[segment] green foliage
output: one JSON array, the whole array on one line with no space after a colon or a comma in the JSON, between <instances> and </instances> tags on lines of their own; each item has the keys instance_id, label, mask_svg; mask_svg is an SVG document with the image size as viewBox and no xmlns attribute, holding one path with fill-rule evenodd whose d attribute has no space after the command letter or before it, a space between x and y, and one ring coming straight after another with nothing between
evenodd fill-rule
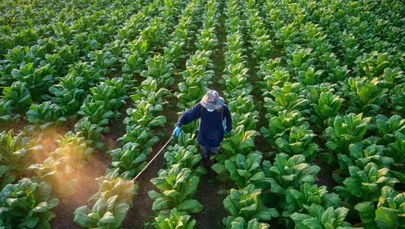
<instances>
[{"instance_id":1,"label":"green foliage","mask_svg":"<svg viewBox=\"0 0 405 229\"><path fill-rule=\"evenodd\" d=\"M126 216L127 211L132 205L133 197L138 187L134 185L132 180L126 180L120 177L118 170L114 170L101 177L96 179L99 187L98 192L91 197L91 200L95 201L95 203L91 209L87 206L82 206L76 209L74 213L74 221L83 227L92 228L119 228Z\"/></svg>"},{"instance_id":2,"label":"green foliage","mask_svg":"<svg viewBox=\"0 0 405 229\"><path fill-rule=\"evenodd\" d=\"M242 126L238 126L232 131L232 135L227 139L221 143L221 147L224 152L225 152L226 156L224 155L217 155L219 156L215 158L218 162L222 163L227 159L231 157L238 155L236 154L241 154L246 155L252 151L255 145L254 140L257 134L258 133L254 130L247 130Z\"/></svg>"},{"instance_id":3,"label":"green foliage","mask_svg":"<svg viewBox=\"0 0 405 229\"><path fill-rule=\"evenodd\" d=\"M376 77L377 77L383 74L384 70L392 64L392 60L391 62L392 57L387 53L380 53L376 51L369 53L365 53L356 60L356 65L357 71L359 74L363 74L369 78Z\"/></svg>"},{"instance_id":4,"label":"green foliage","mask_svg":"<svg viewBox=\"0 0 405 229\"><path fill-rule=\"evenodd\" d=\"M241 89L247 87L243 85L249 85L247 80L247 76L246 76L249 70L250 69L246 68L242 61L235 64L229 64L224 70L225 76L223 77L225 82L223 83L226 85L226 89L227 91L231 91L237 89ZM240 58L242 57L237 57Z\"/></svg>"},{"instance_id":5,"label":"green foliage","mask_svg":"<svg viewBox=\"0 0 405 229\"><path fill-rule=\"evenodd\" d=\"M347 75L349 75L349 70L347 65L342 65L342 61L333 53L327 53L322 56L322 57L324 64L328 74L328 76L324 78L324 82L338 82L342 80L346 79Z\"/></svg>"},{"instance_id":6,"label":"green foliage","mask_svg":"<svg viewBox=\"0 0 405 229\"><path fill-rule=\"evenodd\" d=\"M91 210L87 206L83 206L76 209L74 213L74 221L83 227L92 228L103 228L110 229L119 227L126 216L126 214L130 206L126 203L119 203L117 200L118 196L116 195L106 199L102 198L98 199L94 205Z\"/></svg>"},{"instance_id":7,"label":"green foliage","mask_svg":"<svg viewBox=\"0 0 405 229\"><path fill-rule=\"evenodd\" d=\"M399 114L399 115L404 113L405 111L405 89L404 85L405 83L401 83L403 84L396 85L392 92L390 98L390 102L391 100L393 108L395 112L395 113Z\"/></svg>"},{"instance_id":8,"label":"green foliage","mask_svg":"<svg viewBox=\"0 0 405 229\"><path fill-rule=\"evenodd\" d=\"M364 169L366 165L371 162L375 163L378 168L389 168L395 161L390 157L385 156L384 152L385 148L381 145L376 145L375 142L368 141L364 141L361 143L356 143L350 144L349 149L349 155L338 154L338 160L340 167L333 176L338 183L342 183L343 179L349 175L349 167L354 165Z\"/></svg>"},{"instance_id":9,"label":"green foliage","mask_svg":"<svg viewBox=\"0 0 405 229\"><path fill-rule=\"evenodd\" d=\"M389 119L385 116L380 114L376 116L376 121L379 133L384 143L391 143L395 141L395 134L398 133L405 133L405 119L398 115L392 115Z\"/></svg>"},{"instance_id":10,"label":"green foliage","mask_svg":"<svg viewBox=\"0 0 405 229\"><path fill-rule=\"evenodd\" d=\"M83 137L76 133L68 132L65 136L57 141L59 147L51 154L55 158L61 158L65 157L67 161L73 162L75 163L66 163L71 164L79 167L87 162L90 155L95 151L90 145L89 140Z\"/></svg>"},{"instance_id":11,"label":"green foliage","mask_svg":"<svg viewBox=\"0 0 405 229\"><path fill-rule=\"evenodd\" d=\"M104 144L100 142L100 139L103 133L106 133L108 130L108 128L98 126L97 124L93 124L89 119L89 117L85 117L76 123L75 128L78 134L86 139L90 141L93 146L98 149L102 149L104 146Z\"/></svg>"},{"instance_id":12,"label":"green foliage","mask_svg":"<svg viewBox=\"0 0 405 229\"><path fill-rule=\"evenodd\" d=\"M122 69L123 73L127 74L131 74L131 75L135 73L140 74L143 69L144 69L144 65L143 61L147 58L149 50L149 46L148 42L139 38L139 39L134 41L131 45L131 51L129 54L125 54L124 57L125 62Z\"/></svg>"},{"instance_id":13,"label":"green foliage","mask_svg":"<svg viewBox=\"0 0 405 229\"><path fill-rule=\"evenodd\" d=\"M229 109L232 113L232 121L234 126L238 126L242 125L248 130L256 129L256 125L258 121L259 117L259 113L255 110L253 96L249 95L246 91L242 91L244 92L240 94L232 100L229 101L228 106Z\"/></svg>"},{"instance_id":14,"label":"green foliage","mask_svg":"<svg viewBox=\"0 0 405 229\"><path fill-rule=\"evenodd\" d=\"M202 158L201 154L199 153L197 148L196 145L192 145L185 147L178 144L177 143L174 147L170 146L168 147L167 151L164 156L166 163L169 167L176 164L183 168L190 168L195 169L195 170L194 174L198 176L201 172L202 168L201 167L195 168Z\"/></svg>"},{"instance_id":15,"label":"green foliage","mask_svg":"<svg viewBox=\"0 0 405 229\"><path fill-rule=\"evenodd\" d=\"M306 122L299 126L293 126L290 130L288 134L288 132L280 137L276 139L275 143L281 153L282 152L292 155L296 154L300 154L304 155L307 161L311 161L315 157L318 150L318 145L312 142L315 135L308 125L310 124Z\"/></svg>"},{"instance_id":16,"label":"green foliage","mask_svg":"<svg viewBox=\"0 0 405 229\"><path fill-rule=\"evenodd\" d=\"M365 77L361 78L349 78L347 82L347 88L343 88L344 92L351 104L349 108L350 111L355 113L360 112L371 115L379 112L380 108L386 101L387 93L387 89L381 88L381 81L376 78L371 80Z\"/></svg>"},{"instance_id":17,"label":"green foliage","mask_svg":"<svg viewBox=\"0 0 405 229\"><path fill-rule=\"evenodd\" d=\"M194 105L202 98L206 91L206 86L209 80L213 76L213 71L208 70L212 64L210 61L209 57L211 53L208 51L197 51L186 63L186 70L181 73L185 81L178 84L179 92L174 94L179 100L179 104L183 104L182 106L190 107Z\"/></svg>"},{"instance_id":18,"label":"green foliage","mask_svg":"<svg viewBox=\"0 0 405 229\"><path fill-rule=\"evenodd\" d=\"M267 90L269 88L273 88L273 86L281 87L285 84L283 83L289 82L290 78L291 78L290 74L287 69L278 65L277 64L272 62L276 61L280 59L276 59L271 62L270 60L267 62L262 62L261 67L260 65L260 70L259 74L263 75L263 91ZM277 66L272 66L275 65Z\"/></svg>"},{"instance_id":19,"label":"green foliage","mask_svg":"<svg viewBox=\"0 0 405 229\"><path fill-rule=\"evenodd\" d=\"M270 162L266 161L263 162L263 170L267 178L267 182L269 183L269 187L272 192L280 196L285 196L286 194L287 188L299 188L299 185L304 182L313 183L315 182L315 178L320 170L318 166L305 163L306 160L304 155L298 154L299 155L290 156L284 153L277 154L273 166Z\"/></svg>"},{"instance_id":20,"label":"green foliage","mask_svg":"<svg viewBox=\"0 0 405 229\"><path fill-rule=\"evenodd\" d=\"M302 86L298 83L292 83L286 82L282 87L274 86L270 92L269 91L270 96L264 98L265 103L265 107L268 112L275 115L279 112L284 110L291 111L295 110L302 111L308 109L309 101L302 95L296 92L302 90Z\"/></svg>"},{"instance_id":21,"label":"green foliage","mask_svg":"<svg viewBox=\"0 0 405 229\"><path fill-rule=\"evenodd\" d=\"M236 217L238 218L234 218L232 222L227 223L227 228L234 229L266 229L270 228L270 225L266 223L262 223L257 220L258 219L253 219L247 222L246 221L243 217Z\"/></svg>"},{"instance_id":22,"label":"green foliage","mask_svg":"<svg viewBox=\"0 0 405 229\"><path fill-rule=\"evenodd\" d=\"M148 79L142 82L142 89L131 97L135 104L136 109L129 108L127 111L128 116L123 122L132 129L138 125L145 127L163 126L167 121L166 116L158 115L163 109L163 105L167 102L164 102L162 98L167 92L167 90L163 88L157 88L157 81L149 77Z\"/></svg>"},{"instance_id":23,"label":"green foliage","mask_svg":"<svg viewBox=\"0 0 405 229\"><path fill-rule=\"evenodd\" d=\"M313 204L307 208L307 214L295 212L291 216L295 223L295 228L311 229L315 228L320 229L324 228L329 229L335 228L340 229L350 227L349 223L344 221L348 213L349 209L343 207L337 208L330 207L326 209L321 206L317 204Z\"/></svg>"},{"instance_id":24,"label":"green foliage","mask_svg":"<svg viewBox=\"0 0 405 229\"><path fill-rule=\"evenodd\" d=\"M178 145L188 148L189 146L196 147L196 143L197 143L196 139L196 135L194 134L189 133L185 133L182 131L179 136L177 141Z\"/></svg>"},{"instance_id":25,"label":"green foliage","mask_svg":"<svg viewBox=\"0 0 405 229\"><path fill-rule=\"evenodd\" d=\"M33 63L28 63L21 66L20 69L14 69L11 74L15 80L25 84L29 90L33 100L37 102L41 102L43 96L47 91L49 87L53 84L55 80L53 76L54 72L53 68L49 65L41 66L37 68L34 67Z\"/></svg>"},{"instance_id":26,"label":"green foliage","mask_svg":"<svg viewBox=\"0 0 405 229\"><path fill-rule=\"evenodd\" d=\"M59 147L49 154L51 155L42 163L31 165L28 169L34 172L38 178L51 184L55 192L64 196L69 196L73 194L77 191L77 183L78 179L76 171L87 163L89 156L95 151L90 145L89 141L78 134L73 134L72 132L68 132L63 139L57 140Z\"/></svg>"},{"instance_id":27,"label":"green foliage","mask_svg":"<svg viewBox=\"0 0 405 229\"><path fill-rule=\"evenodd\" d=\"M275 144L276 139L280 137L285 136L290 131L292 127L301 125L304 121L304 117L302 117L302 113L299 111L295 110L291 111L284 110L277 113L279 114L276 115L272 115L266 114L266 118L270 119L269 120L269 128L265 128L263 127L262 126L261 131L263 135L270 144Z\"/></svg>"},{"instance_id":28,"label":"green foliage","mask_svg":"<svg viewBox=\"0 0 405 229\"><path fill-rule=\"evenodd\" d=\"M103 132L107 132L110 130L106 127L109 123L110 119L117 118L119 113L118 110L121 106L125 104L126 94L128 86L122 78L115 78L111 80L107 80L96 87L90 88L91 96L88 97L82 106L80 112L78 113L86 117L80 122L90 122L91 124L95 124L99 127L103 127ZM76 131L83 131L87 129L79 129L86 126L78 123L75 127Z\"/></svg>"},{"instance_id":29,"label":"green foliage","mask_svg":"<svg viewBox=\"0 0 405 229\"><path fill-rule=\"evenodd\" d=\"M351 143L360 142L363 138L367 131L369 122L370 122L371 118L364 118L362 113L356 115L352 113L344 116L337 115L333 121L333 126L330 125L325 131L325 134L328 140L326 145L332 152L344 154L348 154L348 147Z\"/></svg>"},{"instance_id":30,"label":"green foliage","mask_svg":"<svg viewBox=\"0 0 405 229\"><path fill-rule=\"evenodd\" d=\"M175 208L171 210L169 215L159 215L155 218L155 222L154 227L158 229L168 228L185 229L190 229L194 228L196 224L196 223L195 219L191 220L191 216L184 213L180 212Z\"/></svg>"},{"instance_id":31,"label":"green foliage","mask_svg":"<svg viewBox=\"0 0 405 229\"><path fill-rule=\"evenodd\" d=\"M405 153L405 134L397 132L395 135L395 140L393 143L389 143L386 151L386 155L392 157L395 161L396 162L400 164L404 164L405 163L405 159L403 156Z\"/></svg>"},{"instance_id":32,"label":"green foliage","mask_svg":"<svg viewBox=\"0 0 405 229\"><path fill-rule=\"evenodd\" d=\"M343 200L349 203L357 203L363 201L377 201L381 194L381 191L384 186L389 186L393 187L398 181L397 179L393 178L388 175L389 169L387 168L383 168L379 169L375 163L370 162L362 169L356 166L350 166L349 169L350 177L347 177L343 182L343 186L338 186L335 188L337 192Z\"/></svg>"},{"instance_id":33,"label":"green foliage","mask_svg":"<svg viewBox=\"0 0 405 229\"><path fill-rule=\"evenodd\" d=\"M215 28L213 27L209 27L201 31L197 38L198 42L197 46L198 50L214 50L218 43L218 41L215 34ZM205 19L208 20L210 19Z\"/></svg>"},{"instance_id":34,"label":"green foliage","mask_svg":"<svg viewBox=\"0 0 405 229\"><path fill-rule=\"evenodd\" d=\"M9 105L14 112L21 113L25 112L31 104L32 102L32 98L30 92L25 83L19 82L21 81L16 81L9 87L5 87L3 90L3 96L4 94L3 100L6 101L7 105Z\"/></svg>"},{"instance_id":35,"label":"green foliage","mask_svg":"<svg viewBox=\"0 0 405 229\"><path fill-rule=\"evenodd\" d=\"M169 60L163 56L159 55L155 55L153 58L149 58L146 62L147 66L147 70L142 71L140 75L146 78L151 77L159 81L161 85L158 86L160 87L166 87L172 84L174 81L172 74L174 71L174 64L169 62L171 60Z\"/></svg>"},{"instance_id":36,"label":"green foliage","mask_svg":"<svg viewBox=\"0 0 405 229\"><path fill-rule=\"evenodd\" d=\"M69 70L68 73L64 78L66 78L66 81L61 81L61 85L65 88L73 89L71 88L76 86L74 85L79 85L84 84L79 88L81 88L85 91L87 91L91 88L96 86L98 82L101 82L107 79L105 77L101 75L100 71L94 68L88 63L79 61L72 65Z\"/></svg>"},{"instance_id":37,"label":"green foliage","mask_svg":"<svg viewBox=\"0 0 405 229\"><path fill-rule=\"evenodd\" d=\"M334 193L328 193L326 186L317 186L319 185L303 182L305 183L300 184L299 190L294 188L288 188L286 194L286 200L285 205L281 206L286 210L282 213L284 217L288 217L295 212L305 212L305 209L308 209L312 204L316 204L321 206L325 208L334 207L338 206L340 203L340 199L338 195Z\"/></svg>"},{"instance_id":38,"label":"green foliage","mask_svg":"<svg viewBox=\"0 0 405 229\"><path fill-rule=\"evenodd\" d=\"M8 184L20 179L25 172L28 165L29 154L30 150L40 149L40 146L33 147L30 143L28 138L21 132L19 134L15 135L13 131L11 130L7 132L4 131L0 133L0 177L1 181L0 188L2 188Z\"/></svg>"},{"instance_id":39,"label":"green foliage","mask_svg":"<svg viewBox=\"0 0 405 229\"><path fill-rule=\"evenodd\" d=\"M94 87L90 89L93 101L104 101L106 105L105 110L107 111L111 110L116 112L121 106L125 104L125 99L128 99L127 93L129 86L126 81L122 78L112 78L114 79L109 79Z\"/></svg>"},{"instance_id":40,"label":"green foliage","mask_svg":"<svg viewBox=\"0 0 405 229\"><path fill-rule=\"evenodd\" d=\"M143 167L146 163L146 157L152 150L151 145L158 141L157 137L155 138L149 138L150 133L147 130L139 128L137 131L139 135L136 141L127 143L121 148L119 148L109 151L112 157L112 162L111 167L119 169L120 173L125 173L125 177L129 178L133 177L141 171ZM143 142L146 145L142 145Z\"/></svg>"},{"instance_id":41,"label":"green foliage","mask_svg":"<svg viewBox=\"0 0 405 229\"><path fill-rule=\"evenodd\" d=\"M315 103L311 103L312 108L313 106L314 113L310 118L312 122L316 123L318 126L323 127L325 126L327 120L337 115L338 114L344 100L344 99L336 95L332 92L328 91L329 92L321 92L319 95L319 100Z\"/></svg>"},{"instance_id":42,"label":"green foliage","mask_svg":"<svg viewBox=\"0 0 405 229\"><path fill-rule=\"evenodd\" d=\"M137 192L138 186L133 184L133 181L124 179L120 174L118 169L113 169L115 170L108 171L106 175L103 176L96 179L99 189L90 199L96 201L101 198L108 199L113 196L117 196L116 202L122 203L126 203L132 206L133 196Z\"/></svg>"},{"instance_id":43,"label":"green foliage","mask_svg":"<svg viewBox=\"0 0 405 229\"><path fill-rule=\"evenodd\" d=\"M67 74L65 77L61 78L58 84L56 84L49 88L49 92L53 95L52 100L52 104L57 104L60 108L63 115L70 116L76 116L85 98L84 81L83 77L72 74Z\"/></svg>"},{"instance_id":44,"label":"green foliage","mask_svg":"<svg viewBox=\"0 0 405 229\"><path fill-rule=\"evenodd\" d=\"M55 198L50 198L51 194L51 187L47 182L36 183L27 178L23 178L25 179L19 180L17 184L9 184L0 191L0 204L1 208L0 217L0 226L9 229L16 227L21 228L51 228L49 222L56 215L50 210L59 204L59 200Z\"/></svg>"},{"instance_id":45,"label":"green foliage","mask_svg":"<svg viewBox=\"0 0 405 229\"><path fill-rule=\"evenodd\" d=\"M323 75L324 74L324 70L317 70L312 66L311 66L307 69L298 71L298 74L295 81L300 82L306 85L316 85L320 83Z\"/></svg>"},{"instance_id":46,"label":"green foliage","mask_svg":"<svg viewBox=\"0 0 405 229\"><path fill-rule=\"evenodd\" d=\"M139 125L144 127L148 127L163 126L167 121L166 117L161 115L160 116L156 116L152 115L155 114L163 109L162 105L160 104L149 103L145 102L146 103L141 104L135 109L130 108L126 111L131 115L130 118L125 119L124 123L128 125L129 126L135 126Z\"/></svg>"},{"instance_id":47,"label":"green foliage","mask_svg":"<svg viewBox=\"0 0 405 229\"><path fill-rule=\"evenodd\" d=\"M246 156L242 154L237 154L235 160L229 159L225 161L225 166L230 175L231 178L238 188L242 188L247 186L249 184L254 184L261 181L265 179L265 175L260 167L263 157L260 153L256 152L252 152Z\"/></svg>"},{"instance_id":48,"label":"green foliage","mask_svg":"<svg viewBox=\"0 0 405 229\"><path fill-rule=\"evenodd\" d=\"M157 188L160 192L153 191L149 191L149 195L152 200L154 200L152 210L157 211L163 211L163 213L167 212L171 209L176 208L180 211L184 211L188 213L196 213L202 211L202 205L196 200L192 198L197 190L197 188L199 181L199 177L193 175L191 169L187 168L183 168L179 165L173 165L170 169L166 170L160 170L158 177L151 179L151 181Z\"/></svg>"},{"instance_id":49,"label":"green foliage","mask_svg":"<svg viewBox=\"0 0 405 229\"><path fill-rule=\"evenodd\" d=\"M313 56L314 56L314 50L310 48L305 48L298 44L293 44L291 45L286 47L286 52L289 59L287 59L287 63L289 71L298 73L300 71L306 71L310 68L315 64L316 60ZM292 29L287 26L286 28L291 29Z\"/></svg>"},{"instance_id":50,"label":"green foliage","mask_svg":"<svg viewBox=\"0 0 405 229\"><path fill-rule=\"evenodd\" d=\"M377 206L372 202L367 201L356 204L355 209L359 211L362 223L366 228L372 228L370 229L379 228L400 228L404 225L405 221L404 214L405 210L403 206L405 202L405 193L399 193L389 186L382 187L381 195L378 202Z\"/></svg>"},{"instance_id":51,"label":"green foliage","mask_svg":"<svg viewBox=\"0 0 405 229\"><path fill-rule=\"evenodd\" d=\"M0 121L6 121L4 122L15 120L16 120L21 116L18 114L13 114L12 108L10 105L10 101L8 101L0 100Z\"/></svg>"},{"instance_id":52,"label":"green foliage","mask_svg":"<svg viewBox=\"0 0 405 229\"><path fill-rule=\"evenodd\" d=\"M108 105L103 101L96 101L94 102L85 102L82 107L80 112L78 113L86 117L90 122L91 123L95 124L98 126L103 127L108 125L109 121L109 119L111 119L116 115L113 111L105 109ZM76 131L80 131L79 126L80 125L76 125Z\"/></svg>"},{"instance_id":53,"label":"green foliage","mask_svg":"<svg viewBox=\"0 0 405 229\"><path fill-rule=\"evenodd\" d=\"M255 189L254 185L251 184L240 190L232 189L231 188L230 193L223 202L225 209L232 215L223 219L223 223L229 228L231 228L232 223L236 218L241 217L249 221L253 219L257 219L259 221L270 221L274 217L278 217L279 215L276 209L272 208L267 208L264 204L260 197L261 193L261 189Z\"/></svg>"},{"instance_id":54,"label":"green foliage","mask_svg":"<svg viewBox=\"0 0 405 229\"><path fill-rule=\"evenodd\" d=\"M62 116L62 112L59 106L48 101L43 103L31 105L29 111L28 109L27 116L28 122L33 124L40 125L40 129L45 129L49 127L50 125L55 124L59 124L67 120L66 119L66 118Z\"/></svg>"},{"instance_id":55,"label":"green foliage","mask_svg":"<svg viewBox=\"0 0 405 229\"><path fill-rule=\"evenodd\" d=\"M43 161L42 164L37 164L31 165L28 169L33 171L38 178L42 180L51 184L54 188L54 192L59 195L66 196L70 196L74 194L77 190L77 185L78 181L77 178L72 177L72 170L71 166L65 166L63 163L63 159L56 159L49 157ZM60 180L59 173L64 175L63 181Z\"/></svg>"}]
</instances>

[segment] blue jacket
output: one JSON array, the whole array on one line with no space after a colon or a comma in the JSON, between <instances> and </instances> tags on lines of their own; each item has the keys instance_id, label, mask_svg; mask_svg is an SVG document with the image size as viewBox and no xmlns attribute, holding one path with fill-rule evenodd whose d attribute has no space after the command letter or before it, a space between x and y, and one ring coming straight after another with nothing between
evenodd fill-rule
<instances>
[{"instance_id":1,"label":"blue jacket","mask_svg":"<svg viewBox=\"0 0 405 229\"><path fill-rule=\"evenodd\" d=\"M197 139L200 145L205 146L214 147L218 147L222 141L224 137L224 129L221 118L221 112L217 110L210 112L199 103L192 108L186 111L180 118L178 122L177 126L181 127L181 126L189 123L199 118L200 118L200 125L198 134ZM230 112L227 106L223 104L223 118L226 119L226 131L229 132L232 130L232 120Z\"/></svg>"}]
</instances>

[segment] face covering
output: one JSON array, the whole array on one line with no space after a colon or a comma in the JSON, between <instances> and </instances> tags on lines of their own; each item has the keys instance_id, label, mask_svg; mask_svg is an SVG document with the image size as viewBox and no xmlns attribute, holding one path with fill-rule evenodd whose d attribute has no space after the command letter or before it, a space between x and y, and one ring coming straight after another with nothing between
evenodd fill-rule
<instances>
[{"instance_id":1,"label":"face covering","mask_svg":"<svg viewBox=\"0 0 405 229\"><path fill-rule=\"evenodd\" d=\"M212 112L216 109L207 109L208 112Z\"/></svg>"}]
</instances>

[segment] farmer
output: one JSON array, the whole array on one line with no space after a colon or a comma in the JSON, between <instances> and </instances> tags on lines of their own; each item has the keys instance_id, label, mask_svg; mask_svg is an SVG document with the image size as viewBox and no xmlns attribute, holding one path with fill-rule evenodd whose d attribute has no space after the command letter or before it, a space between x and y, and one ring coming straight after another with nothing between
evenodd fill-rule
<instances>
[{"instance_id":1,"label":"farmer","mask_svg":"<svg viewBox=\"0 0 405 229\"><path fill-rule=\"evenodd\" d=\"M221 142L223 141L224 135L230 132L232 128L232 120L230 112L228 108L224 103L224 99L220 97L218 92L214 90L208 90L200 102L190 109L185 112L180 118L172 135L178 137L181 131L181 126L189 123L199 118L200 118L200 124L197 138L200 148L200 152L203 158L203 162L206 169L210 169L210 155L219 153L219 147Z\"/></svg>"}]
</instances>

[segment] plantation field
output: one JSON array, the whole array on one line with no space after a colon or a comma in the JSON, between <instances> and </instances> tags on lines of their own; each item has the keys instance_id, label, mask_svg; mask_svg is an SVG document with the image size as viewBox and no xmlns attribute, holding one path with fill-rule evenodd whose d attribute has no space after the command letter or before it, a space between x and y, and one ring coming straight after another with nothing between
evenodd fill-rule
<instances>
[{"instance_id":1,"label":"plantation field","mask_svg":"<svg viewBox=\"0 0 405 229\"><path fill-rule=\"evenodd\" d=\"M229 228L233 229L298 228L405 228L405 3L399 0L151 0L69 0L65 1L37 0L1 0L0 8L0 228L163 228ZM139 173L170 138L178 119L185 111L199 102L209 88L219 91L232 114L233 128L221 144L221 153L212 158L212 173L207 173L203 166L196 137L198 122L183 126L180 137L173 139L146 171Z\"/></svg>"}]
</instances>

